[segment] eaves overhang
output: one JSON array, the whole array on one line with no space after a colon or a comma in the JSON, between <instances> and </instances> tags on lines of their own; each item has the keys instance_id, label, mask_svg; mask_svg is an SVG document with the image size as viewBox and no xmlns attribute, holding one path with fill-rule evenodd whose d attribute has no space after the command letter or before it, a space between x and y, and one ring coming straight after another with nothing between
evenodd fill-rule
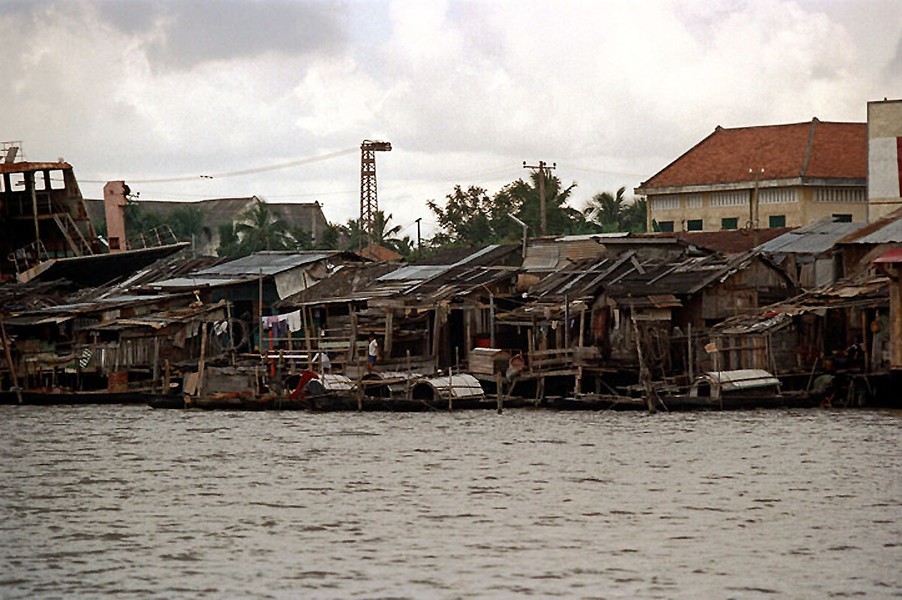
<instances>
[{"instance_id":1,"label":"eaves overhang","mask_svg":"<svg viewBox=\"0 0 902 600\"><path fill-rule=\"evenodd\" d=\"M754 181L742 181L740 182L696 184L677 186L640 186L634 189L634 194L648 196L683 193L682 194L742 190L753 190L755 186ZM868 181L863 178L819 178L797 177L793 178L766 180L758 182L758 189L794 187L866 187Z\"/></svg>"}]
</instances>

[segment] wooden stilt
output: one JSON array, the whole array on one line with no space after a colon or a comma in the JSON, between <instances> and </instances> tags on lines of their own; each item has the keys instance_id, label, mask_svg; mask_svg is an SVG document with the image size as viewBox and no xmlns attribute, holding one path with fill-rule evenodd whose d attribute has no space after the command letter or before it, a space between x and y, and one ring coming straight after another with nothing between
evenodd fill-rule
<instances>
[{"instance_id":1,"label":"wooden stilt","mask_svg":"<svg viewBox=\"0 0 902 600\"><path fill-rule=\"evenodd\" d=\"M207 333L207 324L205 320L201 325L201 340L200 355L198 365L198 374L197 397L202 399L205 392L204 382L205 380L204 372L205 374L205 357Z\"/></svg>"},{"instance_id":2,"label":"wooden stilt","mask_svg":"<svg viewBox=\"0 0 902 600\"><path fill-rule=\"evenodd\" d=\"M634 308L631 303L630 315L635 335L635 342L638 358L640 370L640 381L645 390L647 405L649 414L655 414L656 410L656 403L657 395L652 384L651 378L651 374L645 362L640 340L640 334Z\"/></svg>"},{"instance_id":3,"label":"wooden stilt","mask_svg":"<svg viewBox=\"0 0 902 600\"><path fill-rule=\"evenodd\" d=\"M18 404L22 404L22 395L18 380L14 362L13 363L8 337L2 320L0 320L0 333L2 333L2 341L4 348L4 353L10 372L11 382L16 394Z\"/></svg>"}]
</instances>

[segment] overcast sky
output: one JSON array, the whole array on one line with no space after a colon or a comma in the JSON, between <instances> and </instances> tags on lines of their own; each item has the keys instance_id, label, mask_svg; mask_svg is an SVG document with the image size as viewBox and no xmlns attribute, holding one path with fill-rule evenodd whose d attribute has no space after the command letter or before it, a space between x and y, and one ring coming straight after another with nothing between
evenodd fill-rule
<instances>
[{"instance_id":1,"label":"overcast sky","mask_svg":"<svg viewBox=\"0 0 902 600\"><path fill-rule=\"evenodd\" d=\"M556 163L555 173L565 184L578 183L571 205L581 209L594 194L626 186L629 192L721 125L729 127L822 120L865 122L867 101L902 97L902 4L899 0L625 1L330 1L0 0L0 34L5 54L0 66L0 141L22 140L28 161L65 160L73 164L85 197L99 198L104 180L123 179L144 199L184 200L257 195L274 202L320 202L329 221L340 223L359 216L360 143L365 139L390 140L394 150L377 154L379 207L415 239L415 219L422 216L424 237L435 223L425 201L444 200L455 184L484 186L490 193L529 173L521 164Z\"/></svg>"}]
</instances>

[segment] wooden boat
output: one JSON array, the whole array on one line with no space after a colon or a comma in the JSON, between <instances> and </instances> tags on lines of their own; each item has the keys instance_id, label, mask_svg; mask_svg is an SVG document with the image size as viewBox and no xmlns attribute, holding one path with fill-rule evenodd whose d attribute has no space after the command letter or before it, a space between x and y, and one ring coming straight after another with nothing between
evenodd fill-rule
<instances>
[{"instance_id":1,"label":"wooden boat","mask_svg":"<svg viewBox=\"0 0 902 600\"><path fill-rule=\"evenodd\" d=\"M77 391L53 389L44 390L38 389L28 389L17 392L10 390L0 391L0 405L38 405L42 406L59 405L109 405L132 404L147 404L153 402L163 402L180 398L176 396L155 393L135 391L111 392L105 390L87 391Z\"/></svg>"},{"instance_id":2,"label":"wooden boat","mask_svg":"<svg viewBox=\"0 0 902 600\"><path fill-rule=\"evenodd\" d=\"M767 371L759 369L743 369L727 371L709 371L697 377L686 394L663 394L662 399L668 410L680 410L713 409L718 410L805 406L817 404L807 394L795 392L782 392L779 379Z\"/></svg>"},{"instance_id":3,"label":"wooden boat","mask_svg":"<svg viewBox=\"0 0 902 600\"><path fill-rule=\"evenodd\" d=\"M213 410L347 410L357 408L356 387L353 381L343 375L319 374L309 370L287 376L280 385L267 386L263 384L249 385L247 377L254 374L240 370L235 370L224 375L221 371L217 376L218 390L200 395L185 393L180 402L157 402L149 404L155 408L195 408Z\"/></svg>"}]
</instances>

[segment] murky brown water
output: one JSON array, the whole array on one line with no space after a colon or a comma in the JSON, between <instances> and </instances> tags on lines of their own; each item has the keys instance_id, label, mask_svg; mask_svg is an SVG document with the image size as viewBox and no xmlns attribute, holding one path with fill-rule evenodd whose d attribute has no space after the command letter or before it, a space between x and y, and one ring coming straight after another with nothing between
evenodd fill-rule
<instances>
[{"instance_id":1,"label":"murky brown water","mask_svg":"<svg viewBox=\"0 0 902 600\"><path fill-rule=\"evenodd\" d=\"M521 411L408 414L336 414L155 411L141 407L0 407L0 505L0 597L267 598L500 598L516 596L586 598L902 597L902 416L899 412L801 411L660 414Z\"/></svg>"}]
</instances>

